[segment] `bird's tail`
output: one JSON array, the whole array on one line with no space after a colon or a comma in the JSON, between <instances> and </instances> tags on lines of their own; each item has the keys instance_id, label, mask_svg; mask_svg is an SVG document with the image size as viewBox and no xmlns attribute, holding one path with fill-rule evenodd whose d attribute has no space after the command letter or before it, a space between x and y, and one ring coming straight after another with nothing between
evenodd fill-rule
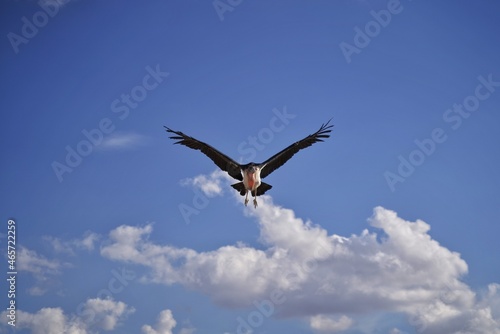
<instances>
[{"instance_id":1,"label":"bird's tail","mask_svg":"<svg viewBox=\"0 0 500 334\"><path fill-rule=\"evenodd\" d=\"M266 183L262 182L258 188L257 189L257 196L263 195L265 192L272 188L272 186ZM240 193L240 195L245 196L246 194L246 190L242 181L237 183L230 185Z\"/></svg>"},{"instance_id":2,"label":"bird's tail","mask_svg":"<svg viewBox=\"0 0 500 334\"><path fill-rule=\"evenodd\" d=\"M240 195L245 196L246 192L243 182L240 182L230 185L240 193Z\"/></svg>"}]
</instances>

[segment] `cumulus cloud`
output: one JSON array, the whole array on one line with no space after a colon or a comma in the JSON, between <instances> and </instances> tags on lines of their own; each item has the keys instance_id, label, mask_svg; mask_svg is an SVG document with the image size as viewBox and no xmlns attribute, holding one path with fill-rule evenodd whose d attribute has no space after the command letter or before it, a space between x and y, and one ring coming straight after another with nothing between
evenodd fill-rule
<instances>
[{"instance_id":1,"label":"cumulus cloud","mask_svg":"<svg viewBox=\"0 0 500 334\"><path fill-rule=\"evenodd\" d=\"M68 240L63 240L59 238L50 236L44 236L44 240L48 242L54 251L58 253L70 255L75 255L75 250L81 250L92 251L95 247L95 243L101 238L98 234L88 231L80 238Z\"/></svg>"},{"instance_id":2,"label":"cumulus cloud","mask_svg":"<svg viewBox=\"0 0 500 334\"><path fill-rule=\"evenodd\" d=\"M17 270L31 273L36 281L35 285L28 289L28 293L35 296L44 295L48 287L54 282L54 278L59 275L62 268L70 265L67 263L63 263L58 260L53 259L49 259L33 250L31 250L25 247L21 246L17 253Z\"/></svg>"},{"instance_id":3,"label":"cumulus cloud","mask_svg":"<svg viewBox=\"0 0 500 334\"><path fill-rule=\"evenodd\" d=\"M225 178L226 180L226 173L220 170L216 170L209 175L199 175L193 178L188 178L181 180L181 185L186 186L193 186L198 188L208 197L214 197L223 193L222 183Z\"/></svg>"},{"instance_id":4,"label":"cumulus cloud","mask_svg":"<svg viewBox=\"0 0 500 334\"><path fill-rule=\"evenodd\" d=\"M310 327L315 330L324 333L334 333L348 329L352 324L353 320L344 315L337 318L330 316L321 315L317 315L310 318Z\"/></svg>"},{"instance_id":5,"label":"cumulus cloud","mask_svg":"<svg viewBox=\"0 0 500 334\"><path fill-rule=\"evenodd\" d=\"M177 323L170 309L166 309L162 311L158 315L155 326L147 325L143 325L141 329L143 334L172 334L174 327L176 327ZM182 328L177 332L180 334L190 334L194 333L196 329L189 324L189 321L187 321L187 326Z\"/></svg>"},{"instance_id":6,"label":"cumulus cloud","mask_svg":"<svg viewBox=\"0 0 500 334\"><path fill-rule=\"evenodd\" d=\"M389 333L390 334L406 334L406 333L401 331L401 330L397 328L393 328Z\"/></svg>"},{"instance_id":7,"label":"cumulus cloud","mask_svg":"<svg viewBox=\"0 0 500 334\"><path fill-rule=\"evenodd\" d=\"M57 277L60 275L63 268L71 267L70 263L62 261L58 259L49 259L45 256L40 254L35 251L23 246L19 248L17 255L17 270L31 273L35 279L35 284L26 291L33 296L41 296L45 294L49 288L57 283ZM75 251L83 249L89 251L93 250L96 242L100 237L99 235L91 232L87 232L80 238L74 239L66 241L59 238L48 236L42 237L51 247L55 253L69 255L75 255Z\"/></svg>"},{"instance_id":8,"label":"cumulus cloud","mask_svg":"<svg viewBox=\"0 0 500 334\"><path fill-rule=\"evenodd\" d=\"M94 249L94 245L97 240L101 237L97 234L92 232L87 232L82 239L77 240L76 243L76 247L78 248L82 248L87 250L90 251Z\"/></svg>"},{"instance_id":9,"label":"cumulus cloud","mask_svg":"<svg viewBox=\"0 0 500 334\"><path fill-rule=\"evenodd\" d=\"M153 327L149 325L144 325L142 328L142 332L145 334L172 334L172 330L176 325L177 323L172 314L171 310L168 309L161 311L157 319L157 324Z\"/></svg>"},{"instance_id":10,"label":"cumulus cloud","mask_svg":"<svg viewBox=\"0 0 500 334\"><path fill-rule=\"evenodd\" d=\"M142 281L171 285L177 283L207 295L217 304L227 307L255 307L255 302L274 300L271 296L276 296L273 314L282 317L296 317L309 318L312 329L321 330L355 326L356 315L382 311L406 313L413 327L424 333L467 332L474 328L474 333L495 333L499 330L498 285L494 284L480 297L459 279L469 270L461 255L442 246L428 234L431 226L422 220L408 221L398 216L396 212L377 206L368 222L374 232L366 230L348 237L329 233L321 226L297 217L292 210L275 205L270 197L262 196L257 210L245 208L245 213L257 221L260 231L260 240L264 249L249 247L238 243L203 252L153 243L147 238L152 232L152 225L137 227L124 225L112 230L109 235L109 244L101 249L101 254L109 259L135 263L149 268Z\"/></svg>"},{"instance_id":11,"label":"cumulus cloud","mask_svg":"<svg viewBox=\"0 0 500 334\"><path fill-rule=\"evenodd\" d=\"M129 307L124 303L120 301L116 301L109 299L93 298L95 299L88 299L85 304L82 314L90 314L95 315L86 323L93 327L100 328L107 330L111 330L115 328L122 317L134 312L133 308Z\"/></svg>"},{"instance_id":12,"label":"cumulus cloud","mask_svg":"<svg viewBox=\"0 0 500 334\"><path fill-rule=\"evenodd\" d=\"M17 269L20 271L26 271L42 277L49 275L57 274L62 266L60 262L56 260L50 260L34 251L29 249L25 247L20 247L17 253Z\"/></svg>"},{"instance_id":13,"label":"cumulus cloud","mask_svg":"<svg viewBox=\"0 0 500 334\"><path fill-rule=\"evenodd\" d=\"M16 327L20 329L29 329L31 333L38 334L54 333L77 334L85 334L98 333L99 330L112 330L116 328L121 320L129 314L135 311L133 308L127 306L125 303L108 299L88 299L85 304L82 314L93 314L92 319L82 319L81 317L73 315L65 315L61 308L43 308L34 313L17 310L17 315ZM7 319L7 313L5 310L1 315L3 319ZM2 324L6 325L4 321Z\"/></svg>"},{"instance_id":14,"label":"cumulus cloud","mask_svg":"<svg viewBox=\"0 0 500 334\"><path fill-rule=\"evenodd\" d=\"M33 314L19 310L17 313L17 328L27 328L31 329L34 334L53 333L63 333L66 327L66 323L67 319L60 308L42 308L37 312Z\"/></svg>"}]
</instances>

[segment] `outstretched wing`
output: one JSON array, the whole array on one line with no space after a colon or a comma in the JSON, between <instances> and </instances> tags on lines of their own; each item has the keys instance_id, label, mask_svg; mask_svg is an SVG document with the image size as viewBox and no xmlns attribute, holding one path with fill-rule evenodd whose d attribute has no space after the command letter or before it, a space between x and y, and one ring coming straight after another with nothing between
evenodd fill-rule
<instances>
[{"instance_id":1,"label":"outstretched wing","mask_svg":"<svg viewBox=\"0 0 500 334\"><path fill-rule=\"evenodd\" d=\"M261 171L260 176L263 178L267 176L287 162L294 155L300 150L308 147L317 142L322 142L324 138L329 138L330 136L331 129L334 125L329 125L331 118L327 123L323 124L318 131L308 136L301 140L294 143L278 153L273 156L261 164Z\"/></svg>"},{"instance_id":2,"label":"outstretched wing","mask_svg":"<svg viewBox=\"0 0 500 334\"><path fill-rule=\"evenodd\" d=\"M178 140L175 144L180 144L188 147L195 150L199 150L212 160L221 170L225 171L232 177L238 180L242 181L241 169L239 164L227 156L211 146L192 137L188 136L181 132L172 130L168 127L164 126L167 132L175 134L175 136L170 136L171 139Z\"/></svg>"}]
</instances>

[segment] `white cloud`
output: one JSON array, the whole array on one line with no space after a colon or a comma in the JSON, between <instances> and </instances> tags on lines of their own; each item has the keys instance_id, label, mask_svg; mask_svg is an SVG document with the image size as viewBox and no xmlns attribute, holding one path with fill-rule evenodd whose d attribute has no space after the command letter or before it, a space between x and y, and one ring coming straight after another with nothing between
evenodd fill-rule
<instances>
[{"instance_id":1,"label":"white cloud","mask_svg":"<svg viewBox=\"0 0 500 334\"><path fill-rule=\"evenodd\" d=\"M352 325L353 321L348 316L343 315L337 318L330 316L321 315L317 315L310 318L310 327L315 330L324 333L334 333L348 329Z\"/></svg>"},{"instance_id":2,"label":"white cloud","mask_svg":"<svg viewBox=\"0 0 500 334\"><path fill-rule=\"evenodd\" d=\"M50 260L34 251L22 246L19 249L17 253L17 269L20 271L27 271L39 276L45 277L48 274L52 275L57 274L62 266L60 262L56 260Z\"/></svg>"},{"instance_id":3,"label":"white cloud","mask_svg":"<svg viewBox=\"0 0 500 334\"><path fill-rule=\"evenodd\" d=\"M171 310L168 309L161 311L158 317L156 325L153 327L149 325L144 325L142 328L142 332L145 334L172 334L172 329L177 325L176 321L173 316Z\"/></svg>"},{"instance_id":4,"label":"white cloud","mask_svg":"<svg viewBox=\"0 0 500 334\"><path fill-rule=\"evenodd\" d=\"M223 193L222 184L227 175L224 171L217 170L208 175L199 175L193 178L187 178L180 181L181 185L186 186L192 186L197 187L208 197L214 197Z\"/></svg>"},{"instance_id":5,"label":"white cloud","mask_svg":"<svg viewBox=\"0 0 500 334\"><path fill-rule=\"evenodd\" d=\"M71 255L75 255L75 251L81 249L91 251L95 248L95 243L101 238L98 234L88 231L80 238L69 240L62 240L58 238L50 236L45 236L44 238L51 246L55 252L63 254Z\"/></svg>"},{"instance_id":6,"label":"white cloud","mask_svg":"<svg viewBox=\"0 0 500 334\"><path fill-rule=\"evenodd\" d=\"M98 234L90 232L87 232L82 239L77 240L76 243L76 247L85 249L89 251L90 251L94 249L94 245L97 240L99 240L100 236Z\"/></svg>"},{"instance_id":7,"label":"white cloud","mask_svg":"<svg viewBox=\"0 0 500 334\"><path fill-rule=\"evenodd\" d=\"M17 328L30 328L34 334L55 333L63 333L65 329L66 318L63 312L60 308L43 308L37 312L33 314L19 310L17 313Z\"/></svg>"},{"instance_id":8,"label":"white cloud","mask_svg":"<svg viewBox=\"0 0 500 334\"><path fill-rule=\"evenodd\" d=\"M28 293L33 296L40 296L44 295L47 291L46 289L41 287L42 286L34 286L28 289Z\"/></svg>"},{"instance_id":9,"label":"white cloud","mask_svg":"<svg viewBox=\"0 0 500 334\"><path fill-rule=\"evenodd\" d=\"M124 133L116 132L104 138L102 142L98 147L101 149L110 150L124 150L135 149L146 144L149 139L145 136L134 133Z\"/></svg>"},{"instance_id":10,"label":"white cloud","mask_svg":"<svg viewBox=\"0 0 500 334\"><path fill-rule=\"evenodd\" d=\"M35 279L35 284L27 289L28 293L33 296L42 296L47 292L48 288L58 283L56 277L60 275L62 268L71 267L71 264L57 259L49 259L33 250L21 246L18 251L17 256L17 270L31 273ZM95 243L101 236L91 232L86 232L81 238L65 241L55 237L47 236L42 238L48 242L54 251L59 254L75 255L75 250L80 249L84 249L90 251L95 248Z\"/></svg>"},{"instance_id":11,"label":"white cloud","mask_svg":"<svg viewBox=\"0 0 500 334\"><path fill-rule=\"evenodd\" d=\"M246 214L257 221L260 231L260 240L266 249L259 249L239 244L225 246L211 251L199 252L192 249L155 244L148 240L152 225L142 227L122 226L110 231L110 243L101 249L101 254L109 259L130 262L150 268L143 281L167 284L177 283L207 295L217 304L227 307L255 307L253 302L272 300L273 294L279 293L282 301L273 306L273 312L283 317L313 317L315 326L347 326L348 319L355 325L355 316L380 311L406 313L409 317L409 322L420 331L426 333L457 332L475 327L475 333L498 333L499 325L498 285L493 284L483 297L476 295L460 278L468 272L467 264L458 254L442 246L428 234L430 225L420 220L413 222L402 219L393 211L378 206L368 223L376 232L363 231L348 237L331 234L320 226L296 217L292 210L276 206L268 196L261 196L258 209L244 208ZM325 316L349 314L349 318L329 318ZM219 174L207 177L207 183L220 178Z\"/></svg>"},{"instance_id":12,"label":"white cloud","mask_svg":"<svg viewBox=\"0 0 500 334\"><path fill-rule=\"evenodd\" d=\"M105 299L96 298L92 299L88 299L85 304L82 314L91 314L95 315L87 323L94 327L101 328L105 330L111 330L115 328L119 321L121 317L129 314L134 312L133 308L129 307L124 303L120 301L116 302L111 299Z\"/></svg>"},{"instance_id":13,"label":"white cloud","mask_svg":"<svg viewBox=\"0 0 500 334\"><path fill-rule=\"evenodd\" d=\"M397 328L393 328L389 333L390 334L405 334L405 333L401 331L401 330Z\"/></svg>"},{"instance_id":14,"label":"white cloud","mask_svg":"<svg viewBox=\"0 0 500 334\"><path fill-rule=\"evenodd\" d=\"M90 321L74 315L69 316L64 314L62 308L43 308L34 313L17 310L17 318L16 327L20 329L29 329L31 333L38 334L54 333L75 334L83 334L98 333L97 330L112 330L116 328L120 320L135 310L122 302L116 302L109 299L90 299L86 301L82 314L88 315L90 314L94 315ZM7 319L7 313L5 310L1 315L3 319ZM3 325L8 326L3 321Z\"/></svg>"},{"instance_id":15,"label":"white cloud","mask_svg":"<svg viewBox=\"0 0 500 334\"><path fill-rule=\"evenodd\" d=\"M174 318L172 313L170 309L165 309L159 313L155 326L147 325L147 324L142 326L142 334L172 334L174 328L177 324L177 322ZM197 330L189 324L189 320L185 323L186 327L181 328L178 333L181 334L192 334Z\"/></svg>"},{"instance_id":16,"label":"white cloud","mask_svg":"<svg viewBox=\"0 0 500 334\"><path fill-rule=\"evenodd\" d=\"M31 273L36 281L35 285L28 289L28 293L35 296L42 296L47 290L48 286L54 283L54 277L60 274L60 270L64 267L68 267L69 263L62 263L57 260L51 260L33 250L31 250L25 247L21 246L17 253L17 270Z\"/></svg>"}]
</instances>

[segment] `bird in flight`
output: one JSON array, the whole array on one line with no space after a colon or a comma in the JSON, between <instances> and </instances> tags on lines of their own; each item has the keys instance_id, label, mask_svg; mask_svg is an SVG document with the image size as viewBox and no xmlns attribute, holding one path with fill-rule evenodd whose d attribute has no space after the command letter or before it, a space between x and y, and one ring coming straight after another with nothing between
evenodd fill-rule
<instances>
[{"instance_id":1,"label":"bird in flight","mask_svg":"<svg viewBox=\"0 0 500 334\"><path fill-rule=\"evenodd\" d=\"M284 164L296 154L300 150L308 147L317 142L322 142L324 138L329 138L333 125L329 125L331 119L326 123L322 124L318 131L292 144L278 153L261 163L256 163L240 164L206 143L200 141L181 132L173 130L165 126L166 131L175 135L168 137L176 141L175 144L180 144L195 150L199 150L209 158L222 170L226 172L232 177L240 182L230 185L235 189L243 196L245 196L245 207L249 201L248 196L249 192L254 198L253 202L255 209L257 206L257 196L263 195L267 191L273 187L261 180L266 177Z\"/></svg>"}]
</instances>

